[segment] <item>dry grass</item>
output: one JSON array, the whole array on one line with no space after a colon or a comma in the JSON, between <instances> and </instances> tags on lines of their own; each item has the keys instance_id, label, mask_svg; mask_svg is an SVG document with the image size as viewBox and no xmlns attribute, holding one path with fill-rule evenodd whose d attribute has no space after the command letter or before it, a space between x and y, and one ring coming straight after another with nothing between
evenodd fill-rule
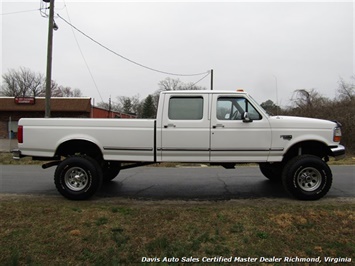
<instances>
[{"instance_id":1,"label":"dry grass","mask_svg":"<svg viewBox=\"0 0 355 266\"><path fill-rule=\"evenodd\" d=\"M20 160L14 160L12 157L12 153L6 152L0 152L0 165L30 165L35 164L33 165L43 164L43 162L41 161L35 161L31 160L31 157L27 157L23 158Z\"/></svg>"},{"instance_id":2,"label":"dry grass","mask_svg":"<svg viewBox=\"0 0 355 266\"><path fill-rule=\"evenodd\" d=\"M219 256L263 257L282 256L315 257L322 256L345 257L355 257L355 204L354 200L346 201L323 200L315 202L303 202L273 199L235 200L226 202L140 201L117 199L101 199L83 202L73 202L57 197L6 196L0 196L0 260L5 265L27 264L32 265L115 265L142 261L142 257L162 258L167 257L183 258L191 256L197 258Z\"/></svg>"}]
</instances>

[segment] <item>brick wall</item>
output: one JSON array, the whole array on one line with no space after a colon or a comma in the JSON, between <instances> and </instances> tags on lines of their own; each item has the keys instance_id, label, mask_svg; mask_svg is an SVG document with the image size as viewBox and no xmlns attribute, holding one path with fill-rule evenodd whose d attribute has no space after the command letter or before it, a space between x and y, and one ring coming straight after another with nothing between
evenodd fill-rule
<instances>
[{"instance_id":1,"label":"brick wall","mask_svg":"<svg viewBox=\"0 0 355 266\"><path fill-rule=\"evenodd\" d=\"M1 120L0 123L0 139L7 138L8 138L8 123L5 121Z\"/></svg>"},{"instance_id":2,"label":"brick wall","mask_svg":"<svg viewBox=\"0 0 355 266\"><path fill-rule=\"evenodd\" d=\"M18 120L17 118L13 118L10 112L0 112L0 137L1 139L8 138L9 136L8 129L8 125L10 117L11 115L11 120L14 121Z\"/></svg>"}]
</instances>

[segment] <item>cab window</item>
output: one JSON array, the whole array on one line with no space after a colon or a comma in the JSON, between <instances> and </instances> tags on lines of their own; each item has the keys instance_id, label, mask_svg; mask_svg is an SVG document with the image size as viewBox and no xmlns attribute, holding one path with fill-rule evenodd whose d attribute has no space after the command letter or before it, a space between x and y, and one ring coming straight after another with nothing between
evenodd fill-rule
<instances>
[{"instance_id":1,"label":"cab window","mask_svg":"<svg viewBox=\"0 0 355 266\"><path fill-rule=\"evenodd\" d=\"M203 117L203 97L198 96L196 97L171 97L169 101L168 116L170 120L201 120Z\"/></svg>"},{"instance_id":2,"label":"cab window","mask_svg":"<svg viewBox=\"0 0 355 266\"><path fill-rule=\"evenodd\" d=\"M242 120L242 119L244 112L247 112L250 119L255 120L260 120L263 118L262 117L249 101L247 99L240 97L219 97L217 103L217 119L220 120Z\"/></svg>"}]
</instances>

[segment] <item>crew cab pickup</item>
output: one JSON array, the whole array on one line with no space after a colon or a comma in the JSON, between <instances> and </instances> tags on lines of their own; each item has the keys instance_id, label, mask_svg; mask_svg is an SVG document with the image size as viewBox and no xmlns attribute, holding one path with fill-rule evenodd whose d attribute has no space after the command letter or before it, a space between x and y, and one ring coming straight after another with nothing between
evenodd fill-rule
<instances>
[{"instance_id":1,"label":"crew cab pickup","mask_svg":"<svg viewBox=\"0 0 355 266\"><path fill-rule=\"evenodd\" d=\"M74 200L82 200L93 196L103 182L108 182L117 176L121 170L142 165L165 162L200 162L232 168L239 163L253 162L258 163L261 171L270 181L280 181L291 195L302 200L316 200L326 195L332 185L332 174L327 162L330 156L339 158L345 154L345 148L339 144L341 139L341 125L336 122L317 119L269 115L263 109L251 96L244 92L218 91L164 91L160 95L156 119L120 119L26 118L20 119L18 129L18 149L14 151L14 159L32 155L32 159L49 160L43 167L57 166L54 177L56 188L64 197Z\"/></svg>"}]
</instances>

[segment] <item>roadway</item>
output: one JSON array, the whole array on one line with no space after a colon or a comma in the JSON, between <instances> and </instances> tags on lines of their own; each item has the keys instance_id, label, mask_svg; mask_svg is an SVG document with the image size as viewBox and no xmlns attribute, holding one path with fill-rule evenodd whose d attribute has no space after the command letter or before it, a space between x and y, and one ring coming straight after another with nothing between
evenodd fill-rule
<instances>
[{"instance_id":1,"label":"roadway","mask_svg":"<svg viewBox=\"0 0 355 266\"><path fill-rule=\"evenodd\" d=\"M237 166L236 169L227 170L220 167L197 167L179 168L145 167L123 170L115 180L103 185L94 198L118 197L140 199L151 199L155 200L168 199L199 200L220 200L254 198L288 198L289 196L284 190L281 184L276 184L269 181L261 174L258 167ZM0 165L0 193L9 194L52 195L59 195L54 185L53 178L55 167L43 170L40 166L26 165L28 166ZM326 196L328 198L346 197L355 198L355 166L331 166L333 174L333 183L332 187Z\"/></svg>"}]
</instances>

